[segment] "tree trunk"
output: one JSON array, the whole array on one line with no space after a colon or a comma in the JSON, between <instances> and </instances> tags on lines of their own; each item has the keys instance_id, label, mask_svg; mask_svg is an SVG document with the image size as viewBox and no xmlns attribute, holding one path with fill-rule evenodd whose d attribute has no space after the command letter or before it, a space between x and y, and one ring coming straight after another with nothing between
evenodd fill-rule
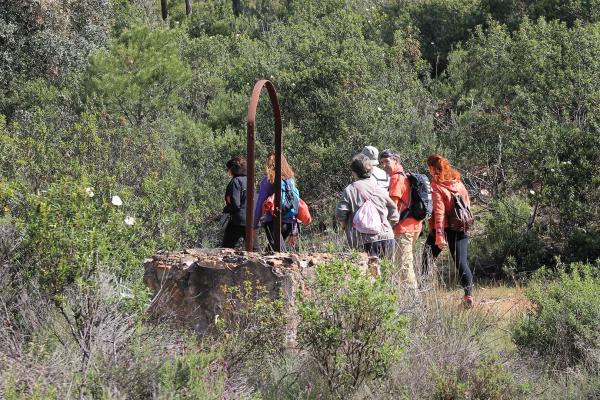
<instances>
[{"instance_id":1,"label":"tree trunk","mask_svg":"<svg viewBox=\"0 0 600 400\"><path fill-rule=\"evenodd\" d=\"M236 17L240 15L242 10L241 9L241 1L239 0L232 0L232 6L233 12Z\"/></svg>"}]
</instances>

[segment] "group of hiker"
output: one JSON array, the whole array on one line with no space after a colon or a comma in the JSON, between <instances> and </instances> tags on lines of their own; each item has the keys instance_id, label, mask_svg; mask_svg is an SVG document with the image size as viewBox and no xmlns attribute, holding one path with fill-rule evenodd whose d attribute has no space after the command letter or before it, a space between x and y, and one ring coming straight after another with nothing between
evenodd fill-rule
<instances>
[{"instance_id":1,"label":"group of hiker","mask_svg":"<svg viewBox=\"0 0 600 400\"><path fill-rule=\"evenodd\" d=\"M350 164L353 182L344 189L335 209L336 220L344 230L349 246L372 256L393 260L401 285L417 292L418 283L414 262L415 246L423 228L423 221L428 220L429 230L424 249L424 254L431 254L435 259L447 246L458 271L464 292L463 302L467 307L472 305L473 277L467 261L468 241L468 230L473 222L469 196L458 171L452 167L447 159L438 154L433 154L426 160L431 181L424 175L404 171L399 153L389 149L380 152L374 146L365 146L361 152L353 157ZM275 153L267 156L266 175L260 183L254 213L253 228L263 227L268 243L267 249L274 249L273 209L278 208L282 216L281 232L283 245L295 246L297 238L299 214L306 206L300 198L292 169L283 154L281 158L281 176L282 182L281 207L274 207L275 177ZM235 157L226 163L227 173L232 177L226 189L223 224L225 229L222 247L234 248L241 237L245 238L246 212L246 159Z\"/></svg>"},{"instance_id":2,"label":"group of hiker","mask_svg":"<svg viewBox=\"0 0 600 400\"><path fill-rule=\"evenodd\" d=\"M247 182L246 175L247 163L244 158L235 157L226 162L227 172L231 179L226 189L223 216L220 223L225 226L222 248L234 248L242 237L246 240L246 204ZM293 247L296 243L298 232L298 213L300 206L299 192L295 185L294 173L283 154L281 158L282 201L281 214L282 212L281 230L283 251L286 242ZM266 165L266 176L261 180L255 205L253 226L256 230L262 225L268 242L267 250L273 250L275 242L274 237L274 223L273 219L275 184L275 156L273 152L268 155ZM254 241L254 251L258 250L256 241Z\"/></svg>"}]
</instances>

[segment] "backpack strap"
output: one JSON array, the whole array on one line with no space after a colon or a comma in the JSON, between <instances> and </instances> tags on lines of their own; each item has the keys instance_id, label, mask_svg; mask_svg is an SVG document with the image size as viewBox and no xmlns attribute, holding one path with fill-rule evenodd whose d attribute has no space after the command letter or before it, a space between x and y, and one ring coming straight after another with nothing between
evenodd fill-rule
<instances>
[{"instance_id":1,"label":"backpack strap","mask_svg":"<svg viewBox=\"0 0 600 400\"><path fill-rule=\"evenodd\" d=\"M400 213L400 221L402 221L409 217L410 213L410 207L412 200L412 185L409 179L409 186L410 186L408 203L406 204L406 208L401 212ZM399 172L396 172L396 174L404 176L406 180L410 174L403 171ZM402 201L400 198L400 202L402 203Z\"/></svg>"}]
</instances>

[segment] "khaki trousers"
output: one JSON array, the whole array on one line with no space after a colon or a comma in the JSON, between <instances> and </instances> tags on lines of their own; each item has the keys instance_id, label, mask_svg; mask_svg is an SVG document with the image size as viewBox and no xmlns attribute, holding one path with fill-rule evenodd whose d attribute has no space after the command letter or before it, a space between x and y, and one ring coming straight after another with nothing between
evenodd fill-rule
<instances>
[{"instance_id":1,"label":"khaki trousers","mask_svg":"<svg viewBox=\"0 0 600 400\"><path fill-rule=\"evenodd\" d=\"M394 262L398 269L398 273L397 282L403 286L416 291L418 288L418 284L414 269L413 252L420 232L409 232L401 234L395 236L396 243L394 255Z\"/></svg>"}]
</instances>

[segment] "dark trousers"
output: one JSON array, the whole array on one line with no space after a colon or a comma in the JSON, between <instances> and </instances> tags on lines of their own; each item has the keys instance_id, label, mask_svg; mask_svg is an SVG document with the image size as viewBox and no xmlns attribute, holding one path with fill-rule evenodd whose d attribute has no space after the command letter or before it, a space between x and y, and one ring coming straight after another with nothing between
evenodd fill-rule
<instances>
[{"instance_id":1,"label":"dark trousers","mask_svg":"<svg viewBox=\"0 0 600 400\"><path fill-rule=\"evenodd\" d=\"M393 257L393 253L395 245L395 240L391 239L389 240L385 240L368 243L364 244L364 250L371 256L376 256L380 258L386 258L390 259Z\"/></svg>"},{"instance_id":2,"label":"dark trousers","mask_svg":"<svg viewBox=\"0 0 600 400\"><path fill-rule=\"evenodd\" d=\"M245 226L236 225L229 222L226 228L225 227L224 235L221 247L226 248L235 248L240 238L245 238Z\"/></svg>"},{"instance_id":3,"label":"dark trousers","mask_svg":"<svg viewBox=\"0 0 600 400\"><path fill-rule=\"evenodd\" d=\"M466 295L472 295L473 285L473 276L468 264L468 235L463 232L457 232L446 228L445 232L447 244L455 265L460 275L460 281ZM435 234L430 234L427 239L424 251L430 250L435 259L442 251L435 244ZM427 272L427 254L423 254L423 272Z\"/></svg>"},{"instance_id":4,"label":"dark trousers","mask_svg":"<svg viewBox=\"0 0 600 400\"><path fill-rule=\"evenodd\" d=\"M274 251L275 244L274 235L274 222L271 221L264 224L265 233L267 238L268 243L267 247L265 251ZM282 221L281 228L281 250L282 252L286 250L285 240L287 239L292 232L293 227L292 223L283 223Z\"/></svg>"}]
</instances>

